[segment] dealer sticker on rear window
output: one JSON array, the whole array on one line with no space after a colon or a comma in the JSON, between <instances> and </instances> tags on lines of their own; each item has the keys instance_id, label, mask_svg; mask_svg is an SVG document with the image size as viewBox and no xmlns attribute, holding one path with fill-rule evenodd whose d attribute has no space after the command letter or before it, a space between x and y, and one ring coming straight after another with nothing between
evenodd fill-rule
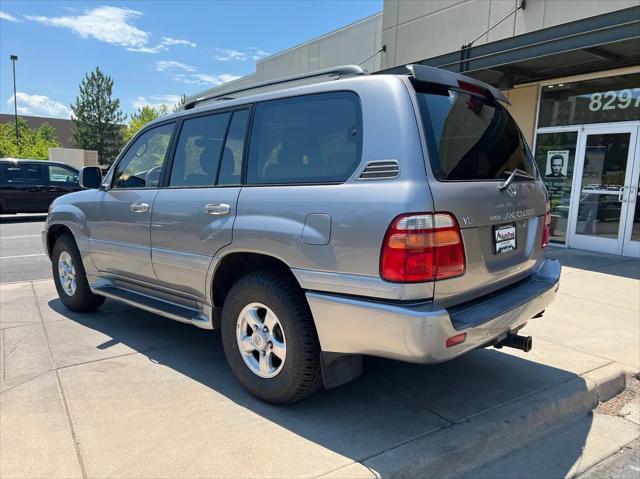
<instances>
[{"instance_id":1,"label":"dealer sticker on rear window","mask_svg":"<svg viewBox=\"0 0 640 479\"><path fill-rule=\"evenodd\" d=\"M494 227L494 235L495 255L512 251L516 249L516 224L507 224Z\"/></svg>"}]
</instances>

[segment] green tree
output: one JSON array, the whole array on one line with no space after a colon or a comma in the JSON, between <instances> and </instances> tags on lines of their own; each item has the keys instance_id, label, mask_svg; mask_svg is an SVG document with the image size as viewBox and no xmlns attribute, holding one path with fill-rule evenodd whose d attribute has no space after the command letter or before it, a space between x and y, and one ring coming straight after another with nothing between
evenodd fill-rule
<instances>
[{"instance_id":1,"label":"green tree","mask_svg":"<svg viewBox=\"0 0 640 479\"><path fill-rule=\"evenodd\" d=\"M112 78L102 72L98 66L93 72L86 74L79 87L80 93L75 102L71 105L73 125L72 133L74 145L78 148L97 150L100 163L112 163L124 144L123 131L123 123L126 117L120 109L120 101L116 98L112 98L113 82Z\"/></svg>"},{"instance_id":2,"label":"green tree","mask_svg":"<svg viewBox=\"0 0 640 479\"><path fill-rule=\"evenodd\" d=\"M11 157L13 158L18 157L18 152L19 148L16 144L15 131L15 127L14 123L2 123L0 126L0 158L7 157Z\"/></svg>"},{"instance_id":3,"label":"green tree","mask_svg":"<svg viewBox=\"0 0 640 479\"><path fill-rule=\"evenodd\" d=\"M0 157L39 159L45 160L48 159L48 152L49 148L59 147L60 144L57 139L57 133L54 127L47 123L43 123L38 129L30 129L27 122L24 118L18 117L18 144L16 144L15 131L15 123L12 122L0 124Z\"/></svg>"},{"instance_id":4,"label":"green tree","mask_svg":"<svg viewBox=\"0 0 640 479\"><path fill-rule=\"evenodd\" d=\"M37 130L37 134L43 139L47 141L57 141L57 131L53 126L46 122L43 122Z\"/></svg>"},{"instance_id":5,"label":"green tree","mask_svg":"<svg viewBox=\"0 0 640 479\"><path fill-rule=\"evenodd\" d=\"M131 118L124 132L124 137L127 142L143 127L148 123L156 119L169 113L169 109L166 105L162 104L157 107L146 105L142 107L139 107L135 113L131 115Z\"/></svg>"},{"instance_id":6,"label":"green tree","mask_svg":"<svg viewBox=\"0 0 640 479\"><path fill-rule=\"evenodd\" d=\"M160 115L159 111L155 108L151 106L142 106L144 107L138 108L136 112L132 114L124 133L125 141L129 141L141 128L151 121L157 119Z\"/></svg>"}]
</instances>

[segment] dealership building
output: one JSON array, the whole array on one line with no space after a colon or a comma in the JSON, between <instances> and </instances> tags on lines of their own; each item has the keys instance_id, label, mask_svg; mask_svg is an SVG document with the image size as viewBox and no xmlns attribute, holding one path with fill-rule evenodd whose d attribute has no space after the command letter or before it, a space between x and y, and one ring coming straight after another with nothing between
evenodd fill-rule
<instances>
[{"instance_id":1,"label":"dealership building","mask_svg":"<svg viewBox=\"0 0 640 479\"><path fill-rule=\"evenodd\" d=\"M560 246L630 256L640 256L640 46L640 0L385 0L382 12L258 61L255 73L208 91L218 93L277 78L345 64L360 64L371 73L406 72L406 64L424 64L470 75L500 88L511 101L510 109L530 145L550 195L553 244Z\"/></svg>"}]
</instances>

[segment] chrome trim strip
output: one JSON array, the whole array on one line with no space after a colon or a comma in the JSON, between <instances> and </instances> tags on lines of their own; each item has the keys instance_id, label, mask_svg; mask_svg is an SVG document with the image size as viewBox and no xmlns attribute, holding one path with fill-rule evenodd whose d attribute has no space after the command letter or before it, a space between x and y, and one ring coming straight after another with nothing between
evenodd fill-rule
<instances>
[{"instance_id":1,"label":"chrome trim strip","mask_svg":"<svg viewBox=\"0 0 640 479\"><path fill-rule=\"evenodd\" d=\"M202 274L206 273L212 259L212 256L202 255L194 253L167 249L166 248L152 247L151 250L151 255L154 266L160 265L168 267L176 267L191 270Z\"/></svg>"},{"instance_id":2,"label":"chrome trim strip","mask_svg":"<svg viewBox=\"0 0 640 479\"><path fill-rule=\"evenodd\" d=\"M328 272L290 268L303 289L314 291L324 291L334 293L395 300L427 300L433 298L434 283L418 283L404 284L388 282L378 277L341 273Z\"/></svg>"},{"instance_id":3,"label":"chrome trim strip","mask_svg":"<svg viewBox=\"0 0 640 479\"><path fill-rule=\"evenodd\" d=\"M92 253L106 254L120 256L130 256L136 258L142 256L149 256L150 247L146 246L123 242L98 239L94 238L89 238L89 244Z\"/></svg>"},{"instance_id":4,"label":"chrome trim strip","mask_svg":"<svg viewBox=\"0 0 640 479\"><path fill-rule=\"evenodd\" d=\"M317 271L293 268L291 270L298 280L303 289L336 292L347 294L354 294L368 296L375 296L377 293L385 297L393 298L399 295L401 290L401 285L394 283L385 282L378 278L368 276L328 272Z\"/></svg>"}]
</instances>

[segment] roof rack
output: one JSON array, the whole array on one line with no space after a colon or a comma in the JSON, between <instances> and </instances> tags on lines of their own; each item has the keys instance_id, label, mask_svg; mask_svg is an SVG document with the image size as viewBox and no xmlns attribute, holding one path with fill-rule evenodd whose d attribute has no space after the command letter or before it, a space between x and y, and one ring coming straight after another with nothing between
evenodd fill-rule
<instances>
[{"instance_id":1,"label":"roof rack","mask_svg":"<svg viewBox=\"0 0 640 479\"><path fill-rule=\"evenodd\" d=\"M198 104L205 101L214 100L231 99L230 96L237 93L249 91L280 84L311 78L323 76L336 76L338 79L345 76L366 75L367 73L364 69L357 65L342 65L313 71L258 83L252 85L226 91L222 93L214 93L208 94L205 92L199 95L195 95L186 99L183 109L187 110L193 108Z\"/></svg>"}]
</instances>

